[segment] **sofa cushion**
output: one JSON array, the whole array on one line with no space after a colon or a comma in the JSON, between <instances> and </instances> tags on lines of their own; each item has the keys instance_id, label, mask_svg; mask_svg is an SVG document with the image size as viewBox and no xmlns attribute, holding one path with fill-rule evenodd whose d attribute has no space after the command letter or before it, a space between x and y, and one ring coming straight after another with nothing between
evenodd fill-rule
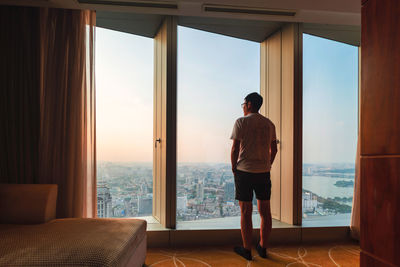
<instances>
[{"instance_id":1,"label":"sofa cushion","mask_svg":"<svg viewBox=\"0 0 400 267\"><path fill-rule=\"evenodd\" d=\"M131 257L142 243L146 241L146 221L137 219L91 219L87 218L81 219L73 219L57 219L45 224L25 225L16 225L4 224L0 225L0 266L90 266L116 267L121 266L125 266ZM144 259L144 254L136 260ZM145 255L145 250L141 250Z\"/></svg>"},{"instance_id":2,"label":"sofa cushion","mask_svg":"<svg viewBox=\"0 0 400 267\"><path fill-rule=\"evenodd\" d=\"M33 224L44 223L49 221L55 219L56 213L57 189L57 185L49 184L0 184L0 223L13 224Z\"/></svg>"}]
</instances>

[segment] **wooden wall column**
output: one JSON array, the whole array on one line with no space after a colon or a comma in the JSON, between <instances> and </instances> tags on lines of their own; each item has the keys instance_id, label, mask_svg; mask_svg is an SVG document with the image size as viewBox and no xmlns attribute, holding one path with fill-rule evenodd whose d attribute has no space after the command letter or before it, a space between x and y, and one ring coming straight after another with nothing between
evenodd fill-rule
<instances>
[{"instance_id":1,"label":"wooden wall column","mask_svg":"<svg viewBox=\"0 0 400 267\"><path fill-rule=\"evenodd\" d=\"M400 266L400 21L399 17L400 11L400 0L364 0L362 8L361 73L361 127L360 131L361 139L361 211L360 226L361 234L360 238L361 252L361 266Z\"/></svg>"},{"instance_id":2,"label":"wooden wall column","mask_svg":"<svg viewBox=\"0 0 400 267\"><path fill-rule=\"evenodd\" d=\"M173 17L167 17L158 32L154 39L154 103L153 152L153 215L164 227L171 228L175 228L176 224L176 116L177 82L177 20Z\"/></svg>"},{"instance_id":3,"label":"wooden wall column","mask_svg":"<svg viewBox=\"0 0 400 267\"><path fill-rule=\"evenodd\" d=\"M287 223L301 225L302 159L302 76L301 72L302 36L299 24L291 24L286 26L271 36L261 43L261 83L260 88L261 94L264 98L264 104L260 112L271 119L274 123L276 127L277 137L280 142L277 156L271 171L272 190L271 201L271 210L273 218L280 220Z\"/></svg>"}]
</instances>

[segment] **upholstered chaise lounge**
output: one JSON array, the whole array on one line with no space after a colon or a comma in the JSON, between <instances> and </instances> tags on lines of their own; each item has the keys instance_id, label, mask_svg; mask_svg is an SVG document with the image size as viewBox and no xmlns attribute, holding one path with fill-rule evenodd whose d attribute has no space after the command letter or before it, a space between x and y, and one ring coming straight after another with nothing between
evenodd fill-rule
<instances>
[{"instance_id":1,"label":"upholstered chaise lounge","mask_svg":"<svg viewBox=\"0 0 400 267\"><path fill-rule=\"evenodd\" d=\"M0 266L142 266L145 260L146 252L146 221L133 219L55 219L56 209L57 185L12 185L0 184Z\"/></svg>"}]
</instances>

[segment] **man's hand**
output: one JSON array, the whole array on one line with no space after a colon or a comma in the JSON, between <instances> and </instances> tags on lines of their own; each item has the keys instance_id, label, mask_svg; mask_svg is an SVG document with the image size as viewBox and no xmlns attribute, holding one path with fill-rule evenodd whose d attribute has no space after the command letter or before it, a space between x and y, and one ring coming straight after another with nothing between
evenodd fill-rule
<instances>
[{"instance_id":1,"label":"man's hand","mask_svg":"<svg viewBox=\"0 0 400 267\"><path fill-rule=\"evenodd\" d=\"M272 141L271 146L271 166L273 163L278 150L277 145L277 140L273 140L275 141Z\"/></svg>"},{"instance_id":2,"label":"man's hand","mask_svg":"<svg viewBox=\"0 0 400 267\"><path fill-rule=\"evenodd\" d=\"M232 171L234 175L236 172L237 163L239 154L240 146L240 140L238 140L234 139L233 142L231 152L231 161Z\"/></svg>"}]
</instances>

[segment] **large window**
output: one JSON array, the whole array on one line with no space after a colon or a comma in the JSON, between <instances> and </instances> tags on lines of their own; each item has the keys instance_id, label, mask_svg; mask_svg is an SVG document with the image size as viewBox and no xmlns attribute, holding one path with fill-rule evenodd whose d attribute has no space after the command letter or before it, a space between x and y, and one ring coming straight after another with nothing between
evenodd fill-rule
<instances>
[{"instance_id":1,"label":"large window","mask_svg":"<svg viewBox=\"0 0 400 267\"><path fill-rule=\"evenodd\" d=\"M259 92L260 76L260 44L243 40L178 26L178 91L177 124L177 228L240 228L240 210L234 198L234 182L230 164L230 151L232 143L230 136L234 122L238 117L243 116L241 106L246 95L251 92ZM254 225L259 224L259 216L255 216ZM255 207L254 213L258 212Z\"/></svg>"},{"instance_id":2,"label":"large window","mask_svg":"<svg viewBox=\"0 0 400 267\"><path fill-rule=\"evenodd\" d=\"M152 202L153 180L152 172L153 106L153 39L105 29L96 28L96 91L97 157L97 195L98 217L127 217L152 216Z\"/></svg>"},{"instance_id":3,"label":"large window","mask_svg":"<svg viewBox=\"0 0 400 267\"><path fill-rule=\"evenodd\" d=\"M154 215L162 224L175 225L166 215L175 216L165 204L172 198L176 197L176 224L178 229L221 228L240 228L240 209L234 198L234 180L230 165L231 133L235 120L243 115L241 105L247 93L260 91L260 43L235 38L179 26L177 30L177 52L172 37L166 34L175 23L172 18L160 31L155 52L153 39L120 32L97 28L96 52L97 164L98 217L141 217L153 215L153 180L155 187ZM358 48L352 46L304 34L303 41L303 225L348 225L350 220L354 181L354 170L357 135ZM166 175L166 155L176 155L166 144L176 142L174 137L167 139L167 125L174 125L174 89L174 59L177 54L177 146L176 193L167 189L168 182L175 178L175 169ZM270 71L278 61L277 71L265 78L277 78L269 84L270 115L277 109L278 122L286 107L282 106L283 81L282 53L267 64ZM153 171L154 140L160 140L159 157L154 157L160 172ZM281 51L283 38L278 42L268 43L272 51ZM256 202L254 198L253 218L254 228L259 226ZM160 116L160 122L152 116L154 106ZM277 97L277 107L273 106L273 97ZM154 133L159 125L162 133ZM158 89L153 88L154 78ZM280 186L275 194L282 193ZM172 114L165 117L166 110ZM155 64L153 55L158 55ZM160 135L165 134L161 142Z\"/></svg>"},{"instance_id":4,"label":"large window","mask_svg":"<svg viewBox=\"0 0 400 267\"><path fill-rule=\"evenodd\" d=\"M303 184L303 226L344 226L350 223L353 194L356 150L358 117L358 48L353 46L305 34L303 38Z\"/></svg>"}]
</instances>

